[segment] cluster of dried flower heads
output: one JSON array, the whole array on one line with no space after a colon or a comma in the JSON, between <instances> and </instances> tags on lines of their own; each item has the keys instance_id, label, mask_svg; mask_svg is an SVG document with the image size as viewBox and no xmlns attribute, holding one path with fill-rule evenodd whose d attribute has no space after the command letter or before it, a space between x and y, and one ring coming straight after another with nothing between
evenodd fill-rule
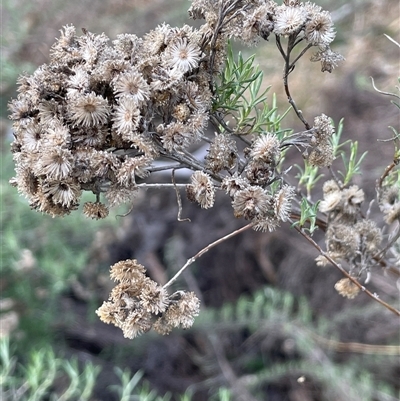
<instances>
[{"instance_id":1,"label":"cluster of dried flower heads","mask_svg":"<svg viewBox=\"0 0 400 401\"><path fill-rule=\"evenodd\" d=\"M250 45L275 34L277 47L286 61L286 79L295 66L289 63L289 52L301 42L306 46L294 63L311 47L318 47L311 61L321 61L322 71L331 72L344 58L329 47L336 34L330 14L314 3L286 0L280 5L271 0L193 0L189 12L190 17L206 19L198 30L186 25L178 29L163 23L140 39L135 34L121 34L111 43L105 34L94 34L85 30L79 37L74 26L65 26L50 53L50 62L39 67L32 75L19 77L19 96L9 104L15 137L12 147L17 175L10 181L28 198L32 209L55 216L67 215L78 207L82 191L92 192L96 199L83 205L83 213L94 220L107 217L109 208L131 200L140 187L139 181L162 169L156 166L155 161L173 161L165 169L189 168L194 172L186 186L187 198L205 208L213 207L217 189L231 197L234 216L251 221L255 230L271 231L290 218L291 203L295 196L295 189L286 183L279 167L287 147L305 148L304 156L312 166L324 167L332 165L334 154L331 138L334 133L330 118L323 114L315 118L313 128L305 124L307 131L282 137L274 132L256 131L238 132L223 121L224 115L214 105L217 81L226 61L228 38L238 38ZM120 282L97 313L103 321L120 327L129 339L151 329L166 335L174 327L190 328L199 310L199 302L194 294L180 291L168 296L166 289L145 276L145 269L133 259L112 265L111 277ZM382 233L375 223L362 217L359 209L365 195L358 187L341 188L336 181L327 181L324 186L324 199L320 205L320 211L328 214L327 249L333 260L349 262L354 276L366 269L382 239ZM399 198L388 192L382 195L381 206L388 222L399 218ZM208 144L207 154L202 161L194 156L192 145L199 142ZM356 292L351 284L341 282L337 286L340 293L352 298ZM211 136L206 130L211 122L216 132ZM238 141L248 144L244 151L239 151ZM283 50L281 39L288 40L288 50ZM318 258L319 263L326 263L325 258Z\"/></svg>"},{"instance_id":2,"label":"cluster of dried flower heads","mask_svg":"<svg viewBox=\"0 0 400 401\"><path fill-rule=\"evenodd\" d=\"M121 328L125 337L132 339L143 333L153 329L157 332L164 335L169 334L174 327L190 328L199 312L200 301L193 292L177 291L171 295L162 287L145 275L145 268L135 260L125 260L114 264L111 268L111 278L119 282L113 289L109 298L96 312L102 321L108 324L112 323L117 327Z\"/></svg>"},{"instance_id":3,"label":"cluster of dried flower heads","mask_svg":"<svg viewBox=\"0 0 400 401\"><path fill-rule=\"evenodd\" d=\"M271 34L286 37L291 35L326 53L335 35L330 14L311 2L286 1L283 6L266 0L220 2L205 0L194 0L188 13L194 18L203 18L207 21L198 30L186 25L175 29L164 23L141 38L131 34L121 34L111 43L105 34L97 35L86 31L78 37L74 26L65 26L60 37L50 50L50 62L39 67L32 75L19 77L19 96L9 104L15 137L12 148L16 165L16 176L11 182L28 198L33 209L55 216L67 215L78 207L82 191L92 191L97 199L84 205L84 215L95 219L106 218L110 207L130 201L137 190L136 181L147 177L151 173L154 160L168 158L197 171L187 192L190 199L197 201L203 207L212 207L214 199L214 187L208 176L230 188L229 177L238 182L241 190L250 185L257 185L246 193L255 194L253 211L242 210L245 199L234 200L235 215L255 215L259 210L264 217L269 206L272 211L275 206L264 194L259 200L262 189L272 181L279 156L279 142L272 133L255 139L244 169L241 164L234 136L227 132L219 132L212 141L204 133L210 117L214 89L213 80L224 65L227 39L238 37L250 44ZM189 145L202 140L210 143L208 155L203 161L194 159L188 151ZM320 147L316 147L310 156L311 160L330 160L321 156ZM239 178L238 171L244 175L248 183ZM287 206L277 205L277 210L286 210Z\"/></svg>"},{"instance_id":4,"label":"cluster of dried flower heads","mask_svg":"<svg viewBox=\"0 0 400 401\"><path fill-rule=\"evenodd\" d=\"M381 230L374 221L364 217L361 211L361 206L364 200L364 194L363 190L354 185L347 188L341 188L335 180L329 180L324 183L323 190L324 198L319 205L319 210L328 216L328 225L325 237L328 255L338 263L346 261L350 267L350 274L355 277L360 277L361 274L368 273L369 269L372 264L374 255L377 253L383 237ZM350 283L343 281L349 279L342 279L335 288L344 296L352 299L358 292L358 287ZM324 265L330 262L321 254L317 259L318 265Z\"/></svg>"}]
</instances>

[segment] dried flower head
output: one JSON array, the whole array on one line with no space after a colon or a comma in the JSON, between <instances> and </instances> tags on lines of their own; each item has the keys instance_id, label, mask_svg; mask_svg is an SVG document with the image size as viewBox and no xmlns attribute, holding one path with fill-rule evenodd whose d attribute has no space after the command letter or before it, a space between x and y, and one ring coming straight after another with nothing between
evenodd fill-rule
<instances>
[{"instance_id":1,"label":"dried flower head","mask_svg":"<svg viewBox=\"0 0 400 401\"><path fill-rule=\"evenodd\" d=\"M120 325L123 332L124 337L127 338L132 339L150 330L152 326L151 315L140 310L132 310Z\"/></svg>"},{"instance_id":2,"label":"dried flower head","mask_svg":"<svg viewBox=\"0 0 400 401\"><path fill-rule=\"evenodd\" d=\"M146 81L138 71L132 70L119 75L113 83L114 91L117 98L122 97L127 97L132 99L138 103L142 103L148 99L150 95L150 89Z\"/></svg>"},{"instance_id":3,"label":"dried flower head","mask_svg":"<svg viewBox=\"0 0 400 401\"><path fill-rule=\"evenodd\" d=\"M380 199L379 199L381 207L390 207L394 205L395 203L400 201L400 189L399 185L394 185L384 189L384 190L381 194Z\"/></svg>"},{"instance_id":4,"label":"dried flower head","mask_svg":"<svg viewBox=\"0 0 400 401\"><path fill-rule=\"evenodd\" d=\"M236 173L232 176L228 176L224 178L221 184L221 188L225 190L228 195L232 198L235 195L237 191L245 189L249 184L249 183L246 179L241 177Z\"/></svg>"},{"instance_id":5,"label":"dried flower head","mask_svg":"<svg viewBox=\"0 0 400 401\"><path fill-rule=\"evenodd\" d=\"M160 316L162 317L157 318L153 325L153 330L162 335L168 335L172 331L174 327L165 317L165 315Z\"/></svg>"},{"instance_id":6,"label":"dried flower head","mask_svg":"<svg viewBox=\"0 0 400 401\"><path fill-rule=\"evenodd\" d=\"M75 126L76 125L81 125L85 127L91 127L97 125L103 125L107 122L109 114L109 109L107 100L102 97L97 95L93 91L88 94L80 94L73 97L68 104L69 106L69 115Z\"/></svg>"},{"instance_id":7,"label":"dried flower head","mask_svg":"<svg viewBox=\"0 0 400 401\"><path fill-rule=\"evenodd\" d=\"M330 13L327 11L322 11L318 13L314 13L309 21L307 21L305 28L305 34L306 40L310 43L315 46L327 46L334 40L335 36L335 32L334 27Z\"/></svg>"},{"instance_id":8,"label":"dried flower head","mask_svg":"<svg viewBox=\"0 0 400 401\"><path fill-rule=\"evenodd\" d=\"M136 56L135 52L139 53L142 45L142 39L138 38L135 34L127 34L125 33L117 35L117 39L113 41L114 48L119 52L126 56L127 59L131 59Z\"/></svg>"},{"instance_id":9,"label":"dried flower head","mask_svg":"<svg viewBox=\"0 0 400 401\"><path fill-rule=\"evenodd\" d=\"M42 126L52 125L56 121L60 121L61 115L61 106L53 99L47 100L42 100L38 106L39 113L38 114L38 118Z\"/></svg>"},{"instance_id":10,"label":"dried flower head","mask_svg":"<svg viewBox=\"0 0 400 401\"><path fill-rule=\"evenodd\" d=\"M168 46L165 51L163 55L164 61L167 66L173 68L177 69L185 73L194 69L197 68L199 62L201 57L201 52L200 48L197 44L188 42L186 38L182 39L179 39Z\"/></svg>"},{"instance_id":11,"label":"dried flower head","mask_svg":"<svg viewBox=\"0 0 400 401\"><path fill-rule=\"evenodd\" d=\"M318 206L319 210L323 213L327 213L335 209L339 206L342 199L342 193L339 191L333 191L329 193L325 195L324 194L324 199L320 202Z\"/></svg>"},{"instance_id":12,"label":"dried flower head","mask_svg":"<svg viewBox=\"0 0 400 401\"><path fill-rule=\"evenodd\" d=\"M142 289L139 297L142 307L149 313L156 314L163 313L166 309L169 303L168 294L166 290L155 282L149 279L148 279Z\"/></svg>"},{"instance_id":13,"label":"dried flower head","mask_svg":"<svg viewBox=\"0 0 400 401\"><path fill-rule=\"evenodd\" d=\"M205 209L210 208L214 205L215 197L215 189L210 176L202 171L197 171L192 174L191 179L191 184L186 186L186 190L187 196L190 201L198 203L201 207Z\"/></svg>"},{"instance_id":14,"label":"dried flower head","mask_svg":"<svg viewBox=\"0 0 400 401\"><path fill-rule=\"evenodd\" d=\"M340 188L338 184L335 180L327 180L323 185L323 190L324 196L327 195L328 195L334 192L339 192L340 190Z\"/></svg>"},{"instance_id":15,"label":"dried flower head","mask_svg":"<svg viewBox=\"0 0 400 401\"><path fill-rule=\"evenodd\" d=\"M318 146L312 149L310 153L307 158L308 161L311 166L326 167L331 166L334 159L333 148L330 143L323 143Z\"/></svg>"},{"instance_id":16,"label":"dried flower head","mask_svg":"<svg viewBox=\"0 0 400 401\"><path fill-rule=\"evenodd\" d=\"M337 292L344 297L351 299L355 298L358 294L360 290L361 289L348 278L343 278L336 283L334 287Z\"/></svg>"},{"instance_id":17,"label":"dried flower head","mask_svg":"<svg viewBox=\"0 0 400 401\"><path fill-rule=\"evenodd\" d=\"M303 7L292 7L282 5L284 6L277 7L275 16L274 17L274 34L281 36L287 36L295 33L300 31L304 25L307 18L307 14Z\"/></svg>"},{"instance_id":18,"label":"dried flower head","mask_svg":"<svg viewBox=\"0 0 400 401\"><path fill-rule=\"evenodd\" d=\"M159 54L163 49L164 51L167 41L167 37L171 31L171 27L167 24L163 23L152 30L144 36L144 41L143 46L146 51L149 55L155 55Z\"/></svg>"},{"instance_id":19,"label":"dried flower head","mask_svg":"<svg viewBox=\"0 0 400 401\"><path fill-rule=\"evenodd\" d=\"M116 323L115 316L119 311L119 309L117 305L112 302L104 302L101 307L99 307L96 311L96 313L99 317L101 321L107 324L111 324L110 323L114 324Z\"/></svg>"},{"instance_id":20,"label":"dried flower head","mask_svg":"<svg viewBox=\"0 0 400 401\"><path fill-rule=\"evenodd\" d=\"M279 220L283 221L287 221L290 216L291 206L291 202L295 195L295 188L288 185L284 185L274 196L274 211L275 215Z\"/></svg>"},{"instance_id":21,"label":"dried flower head","mask_svg":"<svg viewBox=\"0 0 400 401\"><path fill-rule=\"evenodd\" d=\"M125 141L130 141L132 136L133 131L137 129L139 125L140 121L140 111L137 104L137 101L131 97L123 97L119 99L119 103L116 107L114 111L113 122L113 127L122 137Z\"/></svg>"},{"instance_id":22,"label":"dried flower head","mask_svg":"<svg viewBox=\"0 0 400 401\"><path fill-rule=\"evenodd\" d=\"M139 264L136 259L126 259L128 260L118 262L111 266L110 272L110 276L114 281L118 281L124 283L128 283L134 281L143 280L144 275L146 270L143 265Z\"/></svg>"},{"instance_id":23,"label":"dried flower head","mask_svg":"<svg viewBox=\"0 0 400 401\"><path fill-rule=\"evenodd\" d=\"M151 163L151 159L144 156L135 157L129 158L122 162L121 166L116 175L117 180L120 185L128 188L132 188L136 185L136 181L135 176L142 178L144 178L150 174L145 168Z\"/></svg>"},{"instance_id":24,"label":"dried flower head","mask_svg":"<svg viewBox=\"0 0 400 401\"><path fill-rule=\"evenodd\" d=\"M324 183L323 188L324 199L320 202L319 206L319 210L323 213L327 213L339 207L342 200L342 194L341 190L336 181L332 180L329 180Z\"/></svg>"},{"instance_id":25,"label":"dried flower head","mask_svg":"<svg viewBox=\"0 0 400 401\"><path fill-rule=\"evenodd\" d=\"M249 163L246 166L245 170L244 170L246 178L252 185L257 185L263 187L269 185L273 177L274 171L275 171L274 167L270 164L262 161L256 161L251 159Z\"/></svg>"},{"instance_id":26,"label":"dried flower head","mask_svg":"<svg viewBox=\"0 0 400 401\"><path fill-rule=\"evenodd\" d=\"M400 220L400 202L396 202L392 207L385 210L384 213L384 217L385 221L387 224L391 224L395 222L396 221Z\"/></svg>"},{"instance_id":27,"label":"dried flower head","mask_svg":"<svg viewBox=\"0 0 400 401\"><path fill-rule=\"evenodd\" d=\"M254 161L259 162L270 163L273 167L277 164L280 154L280 142L276 135L269 133L265 133L267 134L258 136L252 145L250 156Z\"/></svg>"},{"instance_id":28,"label":"dried flower head","mask_svg":"<svg viewBox=\"0 0 400 401\"><path fill-rule=\"evenodd\" d=\"M254 219L255 217L261 218L267 215L267 213L271 206L271 196L267 194L263 188L259 186L249 186L242 190L237 191L234 196L233 200L232 205L234 212L235 217L239 218L243 217L248 220Z\"/></svg>"},{"instance_id":29,"label":"dried flower head","mask_svg":"<svg viewBox=\"0 0 400 401\"><path fill-rule=\"evenodd\" d=\"M270 214L272 215L260 216L262 217L257 217L252 221L256 224L252 228L256 231L268 232L271 232L275 230L279 227L279 220L277 216Z\"/></svg>"},{"instance_id":30,"label":"dried flower head","mask_svg":"<svg viewBox=\"0 0 400 401\"><path fill-rule=\"evenodd\" d=\"M77 65L79 66L74 66L71 70L72 74L68 78L66 82L67 89L67 93L69 97L73 96L77 94L84 93L89 91L90 81L90 76L88 73L86 68L81 65Z\"/></svg>"},{"instance_id":31,"label":"dried flower head","mask_svg":"<svg viewBox=\"0 0 400 401\"><path fill-rule=\"evenodd\" d=\"M109 211L108 207L100 202L86 202L83 207L83 213L86 217L97 220L99 219L103 219L107 217L109 213Z\"/></svg>"},{"instance_id":32,"label":"dried flower head","mask_svg":"<svg viewBox=\"0 0 400 401\"><path fill-rule=\"evenodd\" d=\"M179 122L173 122L164 127L163 125L158 126L156 130L162 134L162 142L163 146L166 150L170 152L179 151L188 147L193 141L194 137L188 125L178 121Z\"/></svg>"},{"instance_id":33,"label":"dried flower head","mask_svg":"<svg viewBox=\"0 0 400 401\"><path fill-rule=\"evenodd\" d=\"M133 200L137 194L137 189L131 187L127 188L118 184L114 184L106 191L105 195L110 207L118 206L119 205Z\"/></svg>"},{"instance_id":34,"label":"dried flower head","mask_svg":"<svg viewBox=\"0 0 400 401\"><path fill-rule=\"evenodd\" d=\"M243 22L243 29L241 39L246 43L250 45L257 43L260 37L267 41L273 30L274 26L272 19L274 12L276 4L270 1L255 8L253 12L247 14L245 19Z\"/></svg>"},{"instance_id":35,"label":"dried flower head","mask_svg":"<svg viewBox=\"0 0 400 401\"><path fill-rule=\"evenodd\" d=\"M335 253L339 255L344 259L351 258L359 250L360 244L360 237L359 233L354 226L338 223L340 224L333 224L329 225L326 234L326 241L328 250Z\"/></svg>"},{"instance_id":36,"label":"dried flower head","mask_svg":"<svg viewBox=\"0 0 400 401\"><path fill-rule=\"evenodd\" d=\"M33 120L20 130L21 138L21 146L24 151L29 152L37 152L42 147L43 143L42 138L44 135L44 131L42 126Z\"/></svg>"},{"instance_id":37,"label":"dried flower head","mask_svg":"<svg viewBox=\"0 0 400 401\"><path fill-rule=\"evenodd\" d=\"M63 207L69 207L73 205L76 205L81 194L81 190L80 186L76 181L72 179L60 181L54 181L46 182L43 186L43 194L48 198L50 198L52 203L61 205Z\"/></svg>"},{"instance_id":38,"label":"dried flower head","mask_svg":"<svg viewBox=\"0 0 400 401\"><path fill-rule=\"evenodd\" d=\"M396 221L400 219L400 190L399 186L395 184L395 185L385 188L380 195L379 201L379 205L381 210L384 214L384 219L387 224L391 224Z\"/></svg>"},{"instance_id":39,"label":"dried flower head","mask_svg":"<svg viewBox=\"0 0 400 401\"><path fill-rule=\"evenodd\" d=\"M358 185L354 185L342 191L343 203L343 210L346 214L350 214L352 215L356 214L360 212L360 207L364 199L364 191L356 186Z\"/></svg>"},{"instance_id":40,"label":"dried flower head","mask_svg":"<svg viewBox=\"0 0 400 401\"><path fill-rule=\"evenodd\" d=\"M361 239L362 245L361 247L368 253L373 253L377 251L382 241L382 232L380 228L376 225L375 221L367 219L363 219L356 223L355 228L359 235Z\"/></svg>"},{"instance_id":41,"label":"dried flower head","mask_svg":"<svg viewBox=\"0 0 400 401\"><path fill-rule=\"evenodd\" d=\"M19 121L21 123L27 123L31 122L31 118L33 114L31 102L22 98L14 99L8 104L8 108L11 113L9 116L9 118L15 121Z\"/></svg>"},{"instance_id":42,"label":"dried flower head","mask_svg":"<svg viewBox=\"0 0 400 401\"><path fill-rule=\"evenodd\" d=\"M174 327L188 328L192 326L194 319L199 313L200 302L194 293L188 293L184 291L178 291L169 296L166 289L162 287L145 275L145 268L135 260L128 259L114 264L111 268L109 276L120 283L115 286L111 292L109 298L96 312L100 319L106 323L111 323L122 329L124 336L131 339L152 329L164 335L168 334Z\"/></svg>"},{"instance_id":43,"label":"dried flower head","mask_svg":"<svg viewBox=\"0 0 400 401\"><path fill-rule=\"evenodd\" d=\"M319 143L323 143L329 140L330 138L334 133L334 127L332 123L331 118L325 115L326 114L321 114L321 115L314 118L314 127L316 131Z\"/></svg>"},{"instance_id":44,"label":"dried flower head","mask_svg":"<svg viewBox=\"0 0 400 401\"><path fill-rule=\"evenodd\" d=\"M73 157L71 151L67 150L68 149L46 147L46 148L42 150L41 157L39 161L34 168L35 173L39 176L45 176L49 180L62 180L66 178L70 175L72 169L72 165Z\"/></svg>"},{"instance_id":45,"label":"dried flower head","mask_svg":"<svg viewBox=\"0 0 400 401\"><path fill-rule=\"evenodd\" d=\"M324 72L326 71L330 73L339 65L339 63L345 60L343 56L338 53L331 50L329 46L327 46L312 56L310 60L313 62L321 61L321 71Z\"/></svg>"},{"instance_id":46,"label":"dried flower head","mask_svg":"<svg viewBox=\"0 0 400 401\"><path fill-rule=\"evenodd\" d=\"M237 157L237 153L236 142L230 138L230 135L226 134L216 134L214 139L209 148L208 153L205 158L206 162L206 168L210 170L215 173L225 169L228 170L234 167Z\"/></svg>"},{"instance_id":47,"label":"dried flower head","mask_svg":"<svg viewBox=\"0 0 400 401\"><path fill-rule=\"evenodd\" d=\"M185 329L189 328L193 325L194 319L199 314L200 302L196 295L192 292L178 291L170 296L171 303L164 314L164 317L170 326L176 327L180 326Z\"/></svg>"},{"instance_id":48,"label":"dried flower head","mask_svg":"<svg viewBox=\"0 0 400 401\"><path fill-rule=\"evenodd\" d=\"M175 105L174 111L172 114L174 118L181 122L186 122L191 114L191 112L189 106L185 103L179 103L176 107Z\"/></svg>"}]
</instances>

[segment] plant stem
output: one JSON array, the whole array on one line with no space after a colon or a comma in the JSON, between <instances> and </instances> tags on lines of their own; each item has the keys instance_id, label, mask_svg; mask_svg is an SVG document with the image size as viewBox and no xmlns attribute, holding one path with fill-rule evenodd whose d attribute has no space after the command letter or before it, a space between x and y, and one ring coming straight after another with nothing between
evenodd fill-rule
<instances>
[{"instance_id":1,"label":"plant stem","mask_svg":"<svg viewBox=\"0 0 400 401\"><path fill-rule=\"evenodd\" d=\"M185 264L163 287L165 289L171 286L184 271L191 264L205 253L209 251L212 248L226 240L239 234L247 230L252 227L255 223L249 223L249 224L224 236L213 242L208 245L202 249L195 255L187 260Z\"/></svg>"},{"instance_id":2,"label":"plant stem","mask_svg":"<svg viewBox=\"0 0 400 401\"><path fill-rule=\"evenodd\" d=\"M400 311L383 301L375 294L373 294L362 285L344 269L336 262L325 252L322 249L310 236L297 226L293 227L310 243L335 267L354 284L374 300L379 303L398 316L400 316Z\"/></svg>"},{"instance_id":3,"label":"plant stem","mask_svg":"<svg viewBox=\"0 0 400 401\"><path fill-rule=\"evenodd\" d=\"M282 47L279 36L276 36L276 43L278 48L284 59L285 63L284 67L283 80L285 92L287 96L289 104L293 107L293 109L298 117L307 129L305 130L310 130L311 126L309 124L305 119L302 114L301 110L298 109L291 95L288 82L288 77L295 67L294 62L290 64L290 53L293 47L293 42L292 44L293 39L289 38L288 46L287 48L287 52L285 53ZM298 58L294 61L298 61L299 56ZM306 46L305 52L308 48ZM301 53L301 57L302 55L305 53Z\"/></svg>"}]
</instances>

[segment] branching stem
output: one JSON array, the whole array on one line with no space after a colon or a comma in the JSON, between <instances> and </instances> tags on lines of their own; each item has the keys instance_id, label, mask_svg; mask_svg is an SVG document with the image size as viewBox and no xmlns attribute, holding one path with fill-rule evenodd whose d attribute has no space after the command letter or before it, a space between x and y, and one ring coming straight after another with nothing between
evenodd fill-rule
<instances>
[{"instance_id":1,"label":"branching stem","mask_svg":"<svg viewBox=\"0 0 400 401\"><path fill-rule=\"evenodd\" d=\"M308 123L303 116L302 112L298 109L294 100L291 95L289 87L288 78L289 74L294 70L295 64L302 55L304 55L305 51L308 50L309 46L306 47L295 60L293 63L290 63L290 53L293 48L294 44L292 36L288 41L287 52L283 51L282 45L278 36L276 36L276 42L278 49L282 55L285 62L284 66L283 81L285 92L289 103L292 107L298 117L305 126L306 130L310 130L311 126Z\"/></svg>"},{"instance_id":2,"label":"branching stem","mask_svg":"<svg viewBox=\"0 0 400 401\"><path fill-rule=\"evenodd\" d=\"M297 226L293 227L310 243L319 251L322 256L323 256L335 267L354 284L371 298L375 301L379 303L398 316L400 316L400 311L383 301L375 294L372 293L362 285L344 269L336 262L325 252L322 249L309 235Z\"/></svg>"},{"instance_id":3,"label":"branching stem","mask_svg":"<svg viewBox=\"0 0 400 401\"><path fill-rule=\"evenodd\" d=\"M171 286L185 270L189 266L205 253L209 251L212 248L218 245L226 240L239 234L247 230L252 227L255 223L251 223L247 225L226 235L211 243L202 249L195 255L187 260L185 264L163 287L165 289Z\"/></svg>"},{"instance_id":4,"label":"branching stem","mask_svg":"<svg viewBox=\"0 0 400 401\"><path fill-rule=\"evenodd\" d=\"M376 188L379 194L381 191L384 179L388 176L391 171L398 165L398 161L396 160L386 167L384 172L381 177L377 180L376 184Z\"/></svg>"}]
</instances>

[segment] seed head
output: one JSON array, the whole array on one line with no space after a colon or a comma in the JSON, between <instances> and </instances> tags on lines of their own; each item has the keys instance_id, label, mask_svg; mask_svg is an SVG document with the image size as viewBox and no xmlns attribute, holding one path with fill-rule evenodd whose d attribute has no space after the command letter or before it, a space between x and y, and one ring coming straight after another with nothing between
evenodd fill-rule
<instances>
[{"instance_id":1,"label":"seed head","mask_svg":"<svg viewBox=\"0 0 400 401\"><path fill-rule=\"evenodd\" d=\"M351 280L347 278L343 278L336 283L334 288L339 294L346 298L351 299L355 298L358 294L360 290L360 288L354 284Z\"/></svg>"}]
</instances>

